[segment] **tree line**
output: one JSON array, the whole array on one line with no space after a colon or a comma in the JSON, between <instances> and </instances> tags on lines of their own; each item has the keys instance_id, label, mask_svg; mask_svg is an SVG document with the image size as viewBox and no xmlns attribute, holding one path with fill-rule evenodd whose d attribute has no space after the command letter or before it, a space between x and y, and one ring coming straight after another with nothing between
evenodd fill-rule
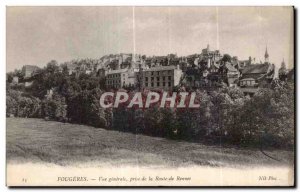
<instances>
[{"instance_id":1,"label":"tree line","mask_svg":"<svg viewBox=\"0 0 300 192\"><path fill-rule=\"evenodd\" d=\"M103 128L172 139L209 143L225 143L243 146L258 146L262 144L273 147L290 148L294 146L294 89L293 84L279 81L273 82L270 88L261 89L252 97L246 96L237 88L224 87L214 91L195 90L197 94L196 99L201 108L195 109L184 108L180 109L168 108L161 108L157 104L148 109L129 109L125 107L102 109L99 103L100 95L108 90L105 86L105 79L92 74L90 75L82 74L78 76L69 74L66 70L60 71L57 63L52 61L34 77L33 85L28 88L7 83L6 110L7 116L34 118L43 118L50 120L90 125L99 128ZM130 94L134 94L137 90L131 88L126 90ZM185 91L184 88L176 88L177 91ZM146 92L150 90L142 90Z\"/></svg>"}]
</instances>

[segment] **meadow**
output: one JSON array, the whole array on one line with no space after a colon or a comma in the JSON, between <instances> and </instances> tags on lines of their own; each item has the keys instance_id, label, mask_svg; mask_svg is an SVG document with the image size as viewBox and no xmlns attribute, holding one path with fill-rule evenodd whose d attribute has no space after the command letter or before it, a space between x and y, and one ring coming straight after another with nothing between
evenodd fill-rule
<instances>
[{"instance_id":1,"label":"meadow","mask_svg":"<svg viewBox=\"0 0 300 192\"><path fill-rule=\"evenodd\" d=\"M279 150L265 150L265 153L277 159L275 160L270 158L265 155L258 149L232 147L217 145L206 145L199 143L195 143L141 135L97 128L89 126L51 121L46 121L42 119L26 118L6 118L6 155L8 163L51 163L62 166L72 166L88 164L94 166L104 166L109 165L116 166L131 165L163 167L207 166L214 167L253 167L262 166L267 167L272 166L293 166L294 156L293 151Z\"/></svg>"}]
</instances>

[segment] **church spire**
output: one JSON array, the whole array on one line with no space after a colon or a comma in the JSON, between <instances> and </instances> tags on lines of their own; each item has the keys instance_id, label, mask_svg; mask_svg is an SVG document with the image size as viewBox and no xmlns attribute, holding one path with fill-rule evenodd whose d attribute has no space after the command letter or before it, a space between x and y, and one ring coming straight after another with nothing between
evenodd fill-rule
<instances>
[{"instance_id":1,"label":"church spire","mask_svg":"<svg viewBox=\"0 0 300 192\"><path fill-rule=\"evenodd\" d=\"M285 62L283 57L283 60L281 64L281 68L283 69L287 69L286 68Z\"/></svg>"},{"instance_id":2,"label":"church spire","mask_svg":"<svg viewBox=\"0 0 300 192\"><path fill-rule=\"evenodd\" d=\"M266 45L265 57L264 55L265 59L265 62L269 62L269 56L267 48L267 47Z\"/></svg>"}]
</instances>

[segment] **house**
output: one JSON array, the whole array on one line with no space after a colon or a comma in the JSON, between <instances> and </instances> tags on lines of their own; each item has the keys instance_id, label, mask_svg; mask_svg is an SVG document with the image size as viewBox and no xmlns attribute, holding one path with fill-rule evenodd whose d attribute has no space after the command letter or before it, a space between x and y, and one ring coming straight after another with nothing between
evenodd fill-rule
<instances>
[{"instance_id":1,"label":"house","mask_svg":"<svg viewBox=\"0 0 300 192\"><path fill-rule=\"evenodd\" d=\"M239 71L230 63L228 62L225 63L226 73L227 83L229 87L235 86L237 85L237 81L240 75Z\"/></svg>"},{"instance_id":2,"label":"house","mask_svg":"<svg viewBox=\"0 0 300 192\"><path fill-rule=\"evenodd\" d=\"M242 70L249 65L253 64L254 61L255 63L255 59L252 59L252 57L250 55L248 60L239 60L237 61L238 67L241 71Z\"/></svg>"},{"instance_id":3,"label":"house","mask_svg":"<svg viewBox=\"0 0 300 192\"><path fill-rule=\"evenodd\" d=\"M25 65L24 67L23 65L22 72L24 75L25 88L26 87L30 87L33 83L32 77L38 74L38 72L40 68L36 66L32 65Z\"/></svg>"},{"instance_id":4,"label":"house","mask_svg":"<svg viewBox=\"0 0 300 192\"><path fill-rule=\"evenodd\" d=\"M239 81L239 85L244 93L245 94L253 95L257 92L259 88L269 86L272 81L274 79L275 69L275 65L270 63L266 62L262 64L252 64L245 67L242 71L241 77L240 77Z\"/></svg>"},{"instance_id":5,"label":"house","mask_svg":"<svg viewBox=\"0 0 300 192\"><path fill-rule=\"evenodd\" d=\"M22 72L24 75L24 79L25 79L29 78L33 76L38 72L39 68L39 67L32 65L25 65L24 67L23 65Z\"/></svg>"},{"instance_id":6,"label":"house","mask_svg":"<svg viewBox=\"0 0 300 192\"><path fill-rule=\"evenodd\" d=\"M262 81L263 80L273 80L274 76L275 68L274 64L269 63L266 63L262 64L254 64L246 66L242 71L241 79L240 80L247 78L253 78L258 83Z\"/></svg>"},{"instance_id":7,"label":"house","mask_svg":"<svg viewBox=\"0 0 300 192\"><path fill-rule=\"evenodd\" d=\"M142 71L142 82L144 88L153 89L157 89L172 90L175 86L179 85L181 78L183 74L182 70L179 67L179 65L175 66L159 66L146 69Z\"/></svg>"},{"instance_id":8,"label":"house","mask_svg":"<svg viewBox=\"0 0 300 192\"><path fill-rule=\"evenodd\" d=\"M106 75L106 86L110 88L118 88L116 89L122 88L125 86L134 86L136 83L136 74L138 71L138 69L130 68L131 69L126 68L125 69L113 70L108 71Z\"/></svg>"},{"instance_id":9,"label":"house","mask_svg":"<svg viewBox=\"0 0 300 192\"><path fill-rule=\"evenodd\" d=\"M12 80L12 84L18 84L19 82L19 77L18 76L14 76Z\"/></svg>"}]
</instances>

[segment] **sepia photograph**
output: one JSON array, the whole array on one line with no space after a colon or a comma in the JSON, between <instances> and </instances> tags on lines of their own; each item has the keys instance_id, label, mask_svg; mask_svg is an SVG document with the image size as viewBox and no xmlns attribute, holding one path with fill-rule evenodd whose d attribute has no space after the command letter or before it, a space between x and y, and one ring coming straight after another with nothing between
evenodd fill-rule
<instances>
[{"instance_id":1,"label":"sepia photograph","mask_svg":"<svg viewBox=\"0 0 300 192\"><path fill-rule=\"evenodd\" d=\"M296 101L294 23L296 9L292 6L6 6L6 186L11 187L50 186L145 187L295 187Z\"/></svg>"}]
</instances>

